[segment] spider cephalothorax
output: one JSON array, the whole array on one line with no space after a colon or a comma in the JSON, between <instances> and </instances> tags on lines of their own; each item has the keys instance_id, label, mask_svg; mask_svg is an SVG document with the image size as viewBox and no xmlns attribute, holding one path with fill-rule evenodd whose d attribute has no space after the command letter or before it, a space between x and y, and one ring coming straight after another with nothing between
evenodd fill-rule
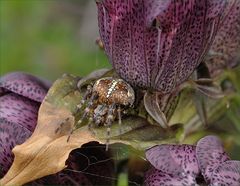
<instances>
[{"instance_id":1,"label":"spider cephalothorax","mask_svg":"<svg viewBox=\"0 0 240 186\"><path fill-rule=\"evenodd\" d=\"M78 122L79 125L83 119L88 118L89 122L89 126L95 124L98 126L103 125L108 126L107 133L110 134L110 127L113 122L117 117L120 125L121 123L121 114L128 108L133 105L135 100L135 96L133 88L126 82L124 80L110 77L106 77L98 80L92 85L88 85L86 92L83 97L80 104L78 105L78 109L84 108L83 114Z\"/></svg>"}]
</instances>

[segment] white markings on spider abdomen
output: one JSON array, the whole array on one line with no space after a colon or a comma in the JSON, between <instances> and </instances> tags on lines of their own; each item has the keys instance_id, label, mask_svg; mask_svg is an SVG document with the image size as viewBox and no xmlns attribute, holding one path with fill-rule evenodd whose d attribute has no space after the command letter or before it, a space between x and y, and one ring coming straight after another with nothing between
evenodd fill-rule
<instances>
[{"instance_id":1,"label":"white markings on spider abdomen","mask_svg":"<svg viewBox=\"0 0 240 186\"><path fill-rule=\"evenodd\" d=\"M109 89L108 88L107 96L105 97L109 98L109 97L113 91L114 91L116 86L118 82L119 81L113 80L112 81L112 82Z\"/></svg>"}]
</instances>

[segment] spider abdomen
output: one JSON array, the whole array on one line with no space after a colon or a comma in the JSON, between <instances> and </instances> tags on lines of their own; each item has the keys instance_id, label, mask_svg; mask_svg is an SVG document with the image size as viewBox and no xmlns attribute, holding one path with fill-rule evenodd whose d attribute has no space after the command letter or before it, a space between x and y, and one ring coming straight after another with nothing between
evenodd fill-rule
<instances>
[{"instance_id":1,"label":"spider abdomen","mask_svg":"<svg viewBox=\"0 0 240 186\"><path fill-rule=\"evenodd\" d=\"M121 79L117 79L110 77L106 77L108 78L104 78L97 80L93 87L93 92L96 92L98 96L98 100L100 104L105 104L109 105L114 104L121 106L129 106L133 104L135 99L134 91L130 85Z\"/></svg>"}]
</instances>

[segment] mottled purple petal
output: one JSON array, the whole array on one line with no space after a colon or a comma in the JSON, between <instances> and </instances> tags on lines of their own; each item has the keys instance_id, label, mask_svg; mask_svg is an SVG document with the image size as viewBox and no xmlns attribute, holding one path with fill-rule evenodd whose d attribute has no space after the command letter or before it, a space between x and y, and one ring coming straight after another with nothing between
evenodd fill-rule
<instances>
[{"instance_id":1,"label":"mottled purple petal","mask_svg":"<svg viewBox=\"0 0 240 186\"><path fill-rule=\"evenodd\" d=\"M184 177L180 177L171 175L161 172L161 171L154 168L152 168L146 172L145 176L144 185L149 186L178 186L197 185L195 179L192 178L194 177L187 177L189 176Z\"/></svg>"},{"instance_id":2,"label":"mottled purple petal","mask_svg":"<svg viewBox=\"0 0 240 186\"><path fill-rule=\"evenodd\" d=\"M199 170L196 157L195 150L195 146L189 145L160 145L151 148L146 151L146 157L147 159L154 167L163 172L169 174L181 176L190 175L194 177L195 177L199 174Z\"/></svg>"},{"instance_id":3,"label":"mottled purple petal","mask_svg":"<svg viewBox=\"0 0 240 186\"><path fill-rule=\"evenodd\" d=\"M156 17L158 21L160 26L166 28L173 28L183 23L187 17L188 12L192 10L195 2L195 0L176 1L170 0L149 0L145 2L146 11L146 15L145 13L147 23L148 23L150 27L152 23Z\"/></svg>"},{"instance_id":4,"label":"mottled purple petal","mask_svg":"<svg viewBox=\"0 0 240 186\"><path fill-rule=\"evenodd\" d=\"M208 8L207 13L207 18L214 18L220 16L218 15L222 16L223 11L227 4L227 2L230 0L208 0L207 3Z\"/></svg>"},{"instance_id":5,"label":"mottled purple petal","mask_svg":"<svg viewBox=\"0 0 240 186\"><path fill-rule=\"evenodd\" d=\"M18 95L14 93L9 93L0 97L0 167L3 167L3 171L1 172L0 177L3 177L4 175L10 167L13 161L13 157L12 150L15 146L24 142L32 133L36 125L37 121L37 116L38 110L40 103L31 100L25 97Z\"/></svg>"},{"instance_id":6,"label":"mottled purple petal","mask_svg":"<svg viewBox=\"0 0 240 186\"><path fill-rule=\"evenodd\" d=\"M202 174L207 182L210 182L212 175L213 171L221 164L230 159L224 151L221 141L217 137L213 136L207 136L198 141L196 149L196 154L199 166L200 169Z\"/></svg>"},{"instance_id":7,"label":"mottled purple petal","mask_svg":"<svg viewBox=\"0 0 240 186\"><path fill-rule=\"evenodd\" d=\"M15 123L11 122L5 118L0 117L0 167L2 168L2 172L0 169L0 178L2 178L6 173L10 167L13 161L14 156L12 152L13 147L19 144L21 144L30 136L32 132L31 132L24 127Z\"/></svg>"},{"instance_id":8,"label":"mottled purple petal","mask_svg":"<svg viewBox=\"0 0 240 186\"><path fill-rule=\"evenodd\" d=\"M238 0L229 0L228 3L227 10L225 16L224 21L218 33L217 34L215 39L210 49L209 55L207 59L206 58L206 63L209 69L212 76L216 76L217 75L223 70L226 68L232 68L240 64L240 9L240 1Z\"/></svg>"},{"instance_id":9,"label":"mottled purple petal","mask_svg":"<svg viewBox=\"0 0 240 186\"><path fill-rule=\"evenodd\" d=\"M163 93L168 93L188 78L199 64L207 51L212 42L219 25L226 4L226 0L188 0L184 1L162 0L134 0L130 1L124 0L103 0L97 3L98 7L98 14L100 35L105 47L105 50L114 68L121 77L131 84L143 88L148 88L159 91Z\"/></svg>"},{"instance_id":10,"label":"mottled purple petal","mask_svg":"<svg viewBox=\"0 0 240 186\"><path fill-rule=\"evenodd\" d=\"M227 161L219 165L213 172L211 180L211 185L216 186L220 186L218 185L225 186L239 186L240 184L240 161L235 161L231 160L233 161Z\"/></svg>"},{"instance_id":11,"label":"mottled purple petal","mask_svg":"<svg viewBox=\"0 0 240 186\"><path fill-rule=\"evenodd\" d=\"M3 88L10 91L36 101L41 102L44 98L50 85L46 80L41 80L36 77L32 76L32 75L19 72L12 72L14 73L10 73L0 78L0 88Z\"/></svg>"},{"instance_id":12,"label":"mottled purple petal","mask_svg":"<svg viewBox=\"0 0 240 186\"><path fill-rule=\"evenodd\" d=\"M37 122L38 108L39 110L40 103L31 100L19 95L12 93L10 93L0 97L0 118L3 118L10 122L23 127L32 132L35 128L35 126ZM4 127L6 126L1 126Z\"/></svg>"}]
</instances>

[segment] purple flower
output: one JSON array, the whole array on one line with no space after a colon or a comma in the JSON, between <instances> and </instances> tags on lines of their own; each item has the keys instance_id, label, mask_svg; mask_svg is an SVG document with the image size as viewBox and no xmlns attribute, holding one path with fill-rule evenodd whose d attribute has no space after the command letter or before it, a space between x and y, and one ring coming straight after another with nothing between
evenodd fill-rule
<instances>
[{"instance_id":1,"label":"purple flower","mask_svg":"<svg viewBox=\"0 0 240 186\"><path fill-rule=\"evenodd\" d=\"M197 146L189 145L163 145L155 146L151 148L146 151L146 157L153 167L146 173L145 178L145 185L153 186L162 185L168 186L169 185L197 185L203 181L208 184L213 185L231 185L235 186L240 185L240 161L230 160L226 153L224 151L221 141L217 137L213 136L207 136L198 141Z\"/></svg>"},{"instance_id":2,"label":"purple flower","mask_svg":"<svg viewBox=\"0 0 240 186\"><path fill-rule=\"evenodd\" d=\"M31 75L19 72L15 72L6 75L0 78L0 169L0 177L3 177L10 167L13 161L14 156L12 152L13 147L24 142L32 133L36 125L37 121L37 115L39 107L46 94L48 89L50 85L47 81L41 80Z\"/></svg>"},{"instance_id":3,"label":"purple flower","mask_svg":"<svg viewBox=\"0 0 240 186\"><path fill-rule=\"evenodd\" d=\"M224 69L230 69L235 67L239 65L240 63L240 8L240 1L238 0L228 0L226 15L217 34L211 47L209 51L209 56L207 57L205 61L209 69L211 76L214 77L221 73Z\"/></svg>"},{"instance_id":4,"label":"purple flower","mask_svg":"<svg viewBox=\"0 0 240 186\"><path fill-rule=\"evenodd\" d=\"M130 1L124 0L97 0L98 14L98 18L100 35L107 55L114 68L121 77L134 86L156 90L164 94L170 92L187 79L201 62L213 40L218 29L222 18L224 14L227 0L186 0L182 1L166 0L134 0Z\"/></svg>"}]
</instances>

